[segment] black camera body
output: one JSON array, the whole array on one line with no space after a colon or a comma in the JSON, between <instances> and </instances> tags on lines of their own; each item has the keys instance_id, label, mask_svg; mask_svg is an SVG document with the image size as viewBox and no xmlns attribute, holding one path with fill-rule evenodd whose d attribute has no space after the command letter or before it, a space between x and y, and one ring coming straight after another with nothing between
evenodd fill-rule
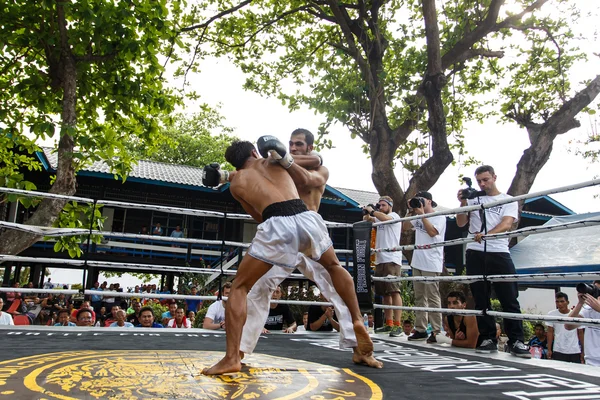
<instances>
[{"instance_id":1,"label":"black camera body","mask_svg":"<svg viewBox=\"0 0 600 400\"><path fill-rule=\"evenodd\" d=\"M599 288L594 285L592 285L584 283L578 283L576 287L576 291L581 294L588 294L595 298L596 298L600 297L600 288Z\"/></svg>"},{"instance_id":2,"label":"black camera body","mask_svg":"<svg viewBox=\"0 0 600 400\"><path fill-rule=\"evenodd\" d=\"M463 177L462 180L467 184L468 188L464 189L462 189L461 194L461 199L474 199L478 197L485 196L487 192L483 191L479 191L473 188L472 187L472 182L471 178L467 177Z\"/></svg>"},{"instance_id":3,"label":"black camera body","mask_svg":"<svg viewBox=\"0 0 600 400\"><path fill-rule=\"evenodd\" d=\"M372 205L374 204L369 204L363 208L363 215L369 215L369 213L366 208L369 207L373 208L376 211L378 211L380 207L380 205L378 204Z\"/></svg>"},{"instance_id":4,"label":"black camera body","mask_svg":"<svg viewBox=\"0 0 600 400\"><path fill-rule=\"evenodd\" d=\"M413 209L418 208L424 207L425 205L425 199L422 197L414 197L409 200L409 207Z\"/></svg>"}]
</instances>

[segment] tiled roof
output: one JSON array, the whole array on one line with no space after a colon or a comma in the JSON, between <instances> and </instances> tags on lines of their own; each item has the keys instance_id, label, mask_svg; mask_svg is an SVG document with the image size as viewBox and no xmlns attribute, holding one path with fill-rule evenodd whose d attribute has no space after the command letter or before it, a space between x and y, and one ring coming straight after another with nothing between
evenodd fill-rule
<instances>
[{"instance_id":1,"label":"tiled roof","mask_svg":"<svg viewBox=\"0 0 600 400\"><path fill-rule=\"evenodd\" d=\"M340 188L336 187L335 189L355 201L360 205L374 204L378 201L379 197L380 197L378 193L361 190L350 189L344 188Z\"/></svg>"},{"instance_id":2,"label":"tiled roof","mask_svg":"<svg viewBox=\"0 0 600 400\"><path fill-rule=\"evenodd\" d=\"M180 165L170 164L152 161L140 160L133 168L129 176L130 177L166 182L184 185L203 187L202 182L202 168ZM88 172L93 172L111 174L109 166L104 161L97 161L83 169ZM52 169L56 169L57 163L57 153L50 148L43 148L44 153L49 162Z\"/></svg>"}]
</instances>

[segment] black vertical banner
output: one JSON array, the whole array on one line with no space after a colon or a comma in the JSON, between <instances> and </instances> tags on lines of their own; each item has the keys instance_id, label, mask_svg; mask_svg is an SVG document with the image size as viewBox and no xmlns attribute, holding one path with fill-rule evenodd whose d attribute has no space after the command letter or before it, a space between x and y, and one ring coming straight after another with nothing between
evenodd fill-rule
<instances>
[{"instance_id":1,"label":"black vertical banner","mask_svg":"<svg viewBox=\"0 0 600 400\"><path fill-rule=\"evenodd\" d=\"M372 223L368 221L362 221L353 224L354 235L353 250L354 265L353 272L354 283L359 305L361 310L371 310L373 306L372 302L371 283L370 248Z\"/></svg>"}]
</instances>

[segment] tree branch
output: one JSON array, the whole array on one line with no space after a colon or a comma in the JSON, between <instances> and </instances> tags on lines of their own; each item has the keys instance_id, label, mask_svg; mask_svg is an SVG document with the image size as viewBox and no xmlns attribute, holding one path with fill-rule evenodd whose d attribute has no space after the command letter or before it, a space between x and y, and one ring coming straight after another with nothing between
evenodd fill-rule
<instances>
[{"instance_id":1,"label":"tree branch","mask_svg":"<svg viewBox=\"0 0 600 400\"><path fill-rule=\"evenodd\" d=\"M235 12L244 7L252 2L252 0L245 0L236 6L232 7L217 14L213 16L203 23L182 28L179 32L186 32L195 30L201 28L205 28L209 26L213 22L218 19Z\"/></svg>"}]
</instances>

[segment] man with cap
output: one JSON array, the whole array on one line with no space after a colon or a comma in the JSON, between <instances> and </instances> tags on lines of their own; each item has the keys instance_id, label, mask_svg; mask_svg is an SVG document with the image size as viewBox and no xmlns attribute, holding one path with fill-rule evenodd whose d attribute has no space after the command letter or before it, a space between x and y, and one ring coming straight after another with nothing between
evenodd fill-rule
<instances>
[{"instance_id":1,"label":"man with cap","mask_svg":"<svg viewBox=\"0 0 600 400\"><path fill-rule=\"evenodd\" d=\"M398 251L394 252L380 252L376 253L376 262L375 277L397 276L401 276L402 253ZM366 214L363 219L373 222L396 220L401 219L397 213L392 211L393 202L390 196L381 196L375 209L370 205L364 208ZM389 248L398 246L400 242L402 227L400 223L394 223L377 226L376 239L376 248ZM374 286L375 290L375 294L383 297L383 304L397 306L402 306L402 299L400 293L401 289L400 282L385 282L377 281ZM396 337L402 334L401 326L402 322L402 310L396 310L386 309L384 313L385 317L385 323L382 328L376 329L375 333L384 333L389 332L389 336Z\"/></svg>"},{"instance_id":2,"label":"man with cap","mask_svg":"<svg viewBox=\"0 0 600 400\"><path fill-rule=\"evenodd\" d=\"M430 245L444 240L447 219L443 216L432 216L403 222L403 230L415 230L415 245ZM414 250L411 264L413 276L435 277L441 274L443 267L443 247L438 247ZM440 313L416 312L415 331L407 340L423 340L427 339L427 343L436 343L436 334L442 330L442 317ZM415 297L415 307L422 307L441 308L441 304L439 288L439 282L413 281ZM437 205L429 192L422 191L409 201L409 215L422 215L432 213ZM428 322L432 328L431 334L428 338L427 329Z\"/></svg>"}]
</instances>

